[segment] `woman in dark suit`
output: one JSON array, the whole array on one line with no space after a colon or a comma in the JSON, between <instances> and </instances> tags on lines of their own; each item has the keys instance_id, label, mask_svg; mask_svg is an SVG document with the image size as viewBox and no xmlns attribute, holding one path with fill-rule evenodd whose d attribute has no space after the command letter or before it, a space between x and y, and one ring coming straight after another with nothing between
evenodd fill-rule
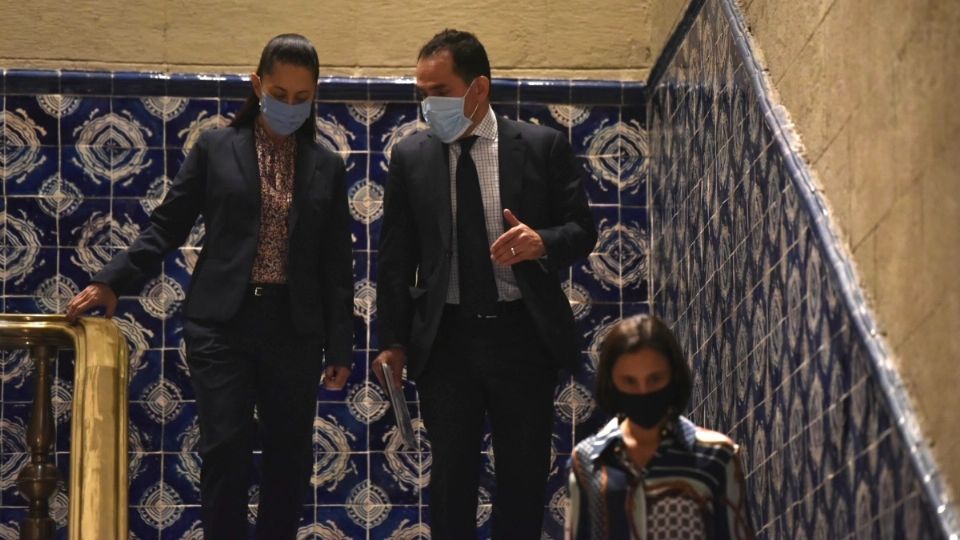
<instances>
[{"instance_id":1,"label":"woman in dark suit","mask_svg":"<svg viewBox=\"0 0 960 540\"><path fill-rule=\"evenodd\" d=\"M294 539L312 464L312 429L318 384L322 374L326 388L341 389L350 373L352 334L352 265L344 166L340 157L315 143L315 95L319 66L316 48L303 36L288 33L273 38L264 49L256 73L251 74L252 93L230 127L205 132L193 147L150 223L128 249L114 257L66 307L70 320L96 306L105 306L107 316L113 315L118 294L136 294L146 281L159 272L165 255L183 243L200 214L206 225L205 245L192 277L184 308L184 332L190 376L199 408L202 520L206 540L247 538L246 508L248 503L256 405L264 450L257 539Z\"/></svg>"}]
</instances>

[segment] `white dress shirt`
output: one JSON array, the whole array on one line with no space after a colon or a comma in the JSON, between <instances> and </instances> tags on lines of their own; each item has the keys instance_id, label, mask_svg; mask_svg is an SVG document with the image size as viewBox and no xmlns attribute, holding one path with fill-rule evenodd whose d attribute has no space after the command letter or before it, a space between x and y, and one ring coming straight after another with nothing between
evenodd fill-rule
<instances>
[{"instance_id":1,"label":"white dress shirt","mask_svg":"<svg viewBox=\"0 0 960 540\"><path fill-rule=\"evenodd\" d=\"M470 150L470 154L476 166L483 203L487 237L490 246L504 233L503 210L500 195L498 149L498 123L493 109L489 108L487 114L473 132L478 138ZM450 276L446 303L459 304L459 280L458 251L456 229L457 210L456 191L456 170L461 150L457 141L449 145L449 160L451 204L453 221L452 252ZM522 299L521 294L511 267L499 265L492 262L499 301L510 301Z\"/></svg>"}]
</instances>

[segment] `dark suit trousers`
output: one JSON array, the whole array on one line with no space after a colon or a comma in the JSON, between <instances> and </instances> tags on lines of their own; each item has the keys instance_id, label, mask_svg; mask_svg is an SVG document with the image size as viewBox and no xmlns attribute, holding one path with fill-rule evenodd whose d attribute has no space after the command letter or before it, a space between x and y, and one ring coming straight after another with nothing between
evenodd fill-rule
<instances>
[{"instance_id":1,"label":"dark suit trousers","mask_svg":"<svg viewBox=\"0 0 960 540\"><path fill-rule=\"evenodd\" d=\"M196 394L200 431L202 521L205 540L234 540L247 538L247 515L254 443L257 427L254 421L254 405L257 410L263 453L256 538L264 540L294 540L297 530L312 463L312 429L319 380L322 369L322 350L318 340L299 335L293 330L287 289L279 287L260 297L247 294L238 314L228 324L185 321L184 330L191 381Z\"/></svg>"},{"instance_id":2,"label":"dark suit trousers","mask_svg":"<svg viewBox=\"0 0 960 540\"><path fill-rule=\"evenodd\" d=\"M557 374L527 312L520 302L505 304L508 308L495 319L480 319L463 315L458 307L447 306L427 366L417 382L422 413L431 445L432 465L429 490L432 539L441 540L461 540L475 538L481 454L485 415L489 414L494 448L496 487L493 496L493 539L526 540L540 539L544 507L544 493L548 474L553 416L553 399Z\"/></svg>"}]
</instances>

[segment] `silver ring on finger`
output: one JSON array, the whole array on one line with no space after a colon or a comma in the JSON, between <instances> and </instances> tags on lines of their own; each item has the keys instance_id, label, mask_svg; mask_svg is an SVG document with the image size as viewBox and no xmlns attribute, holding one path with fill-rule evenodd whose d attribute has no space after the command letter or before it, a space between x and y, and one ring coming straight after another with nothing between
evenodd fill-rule
<instances>
[{"instance_id":1,"label":"silver ring on finger","mask_svg":"<svg viewBox=\"0 0 960 540\"><path fill-rule=\"evenodd\" d=\"M512 255L515 256L517 255L517 252L515 248L513 247L511 247L510 250Z\"/></svg>"}]
</instances>

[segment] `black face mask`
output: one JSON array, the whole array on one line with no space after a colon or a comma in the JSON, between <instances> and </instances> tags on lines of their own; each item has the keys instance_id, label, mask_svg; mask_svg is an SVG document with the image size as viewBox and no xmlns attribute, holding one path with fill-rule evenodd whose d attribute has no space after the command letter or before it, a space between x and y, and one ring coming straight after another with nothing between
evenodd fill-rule
<instances>
[{"instance_id":1,"label":"black face mask","mask_svg":"<svg viewBox=\"0 0 960 540\"><path fill-rule=\"evenodd\" d=\"M643 394L625 393L615 388L617 408L633 422L647 429L655 427L666 415L670 407L674 392L672 385L669 385L660 390Z\"/></svg>"}]
</instances>

